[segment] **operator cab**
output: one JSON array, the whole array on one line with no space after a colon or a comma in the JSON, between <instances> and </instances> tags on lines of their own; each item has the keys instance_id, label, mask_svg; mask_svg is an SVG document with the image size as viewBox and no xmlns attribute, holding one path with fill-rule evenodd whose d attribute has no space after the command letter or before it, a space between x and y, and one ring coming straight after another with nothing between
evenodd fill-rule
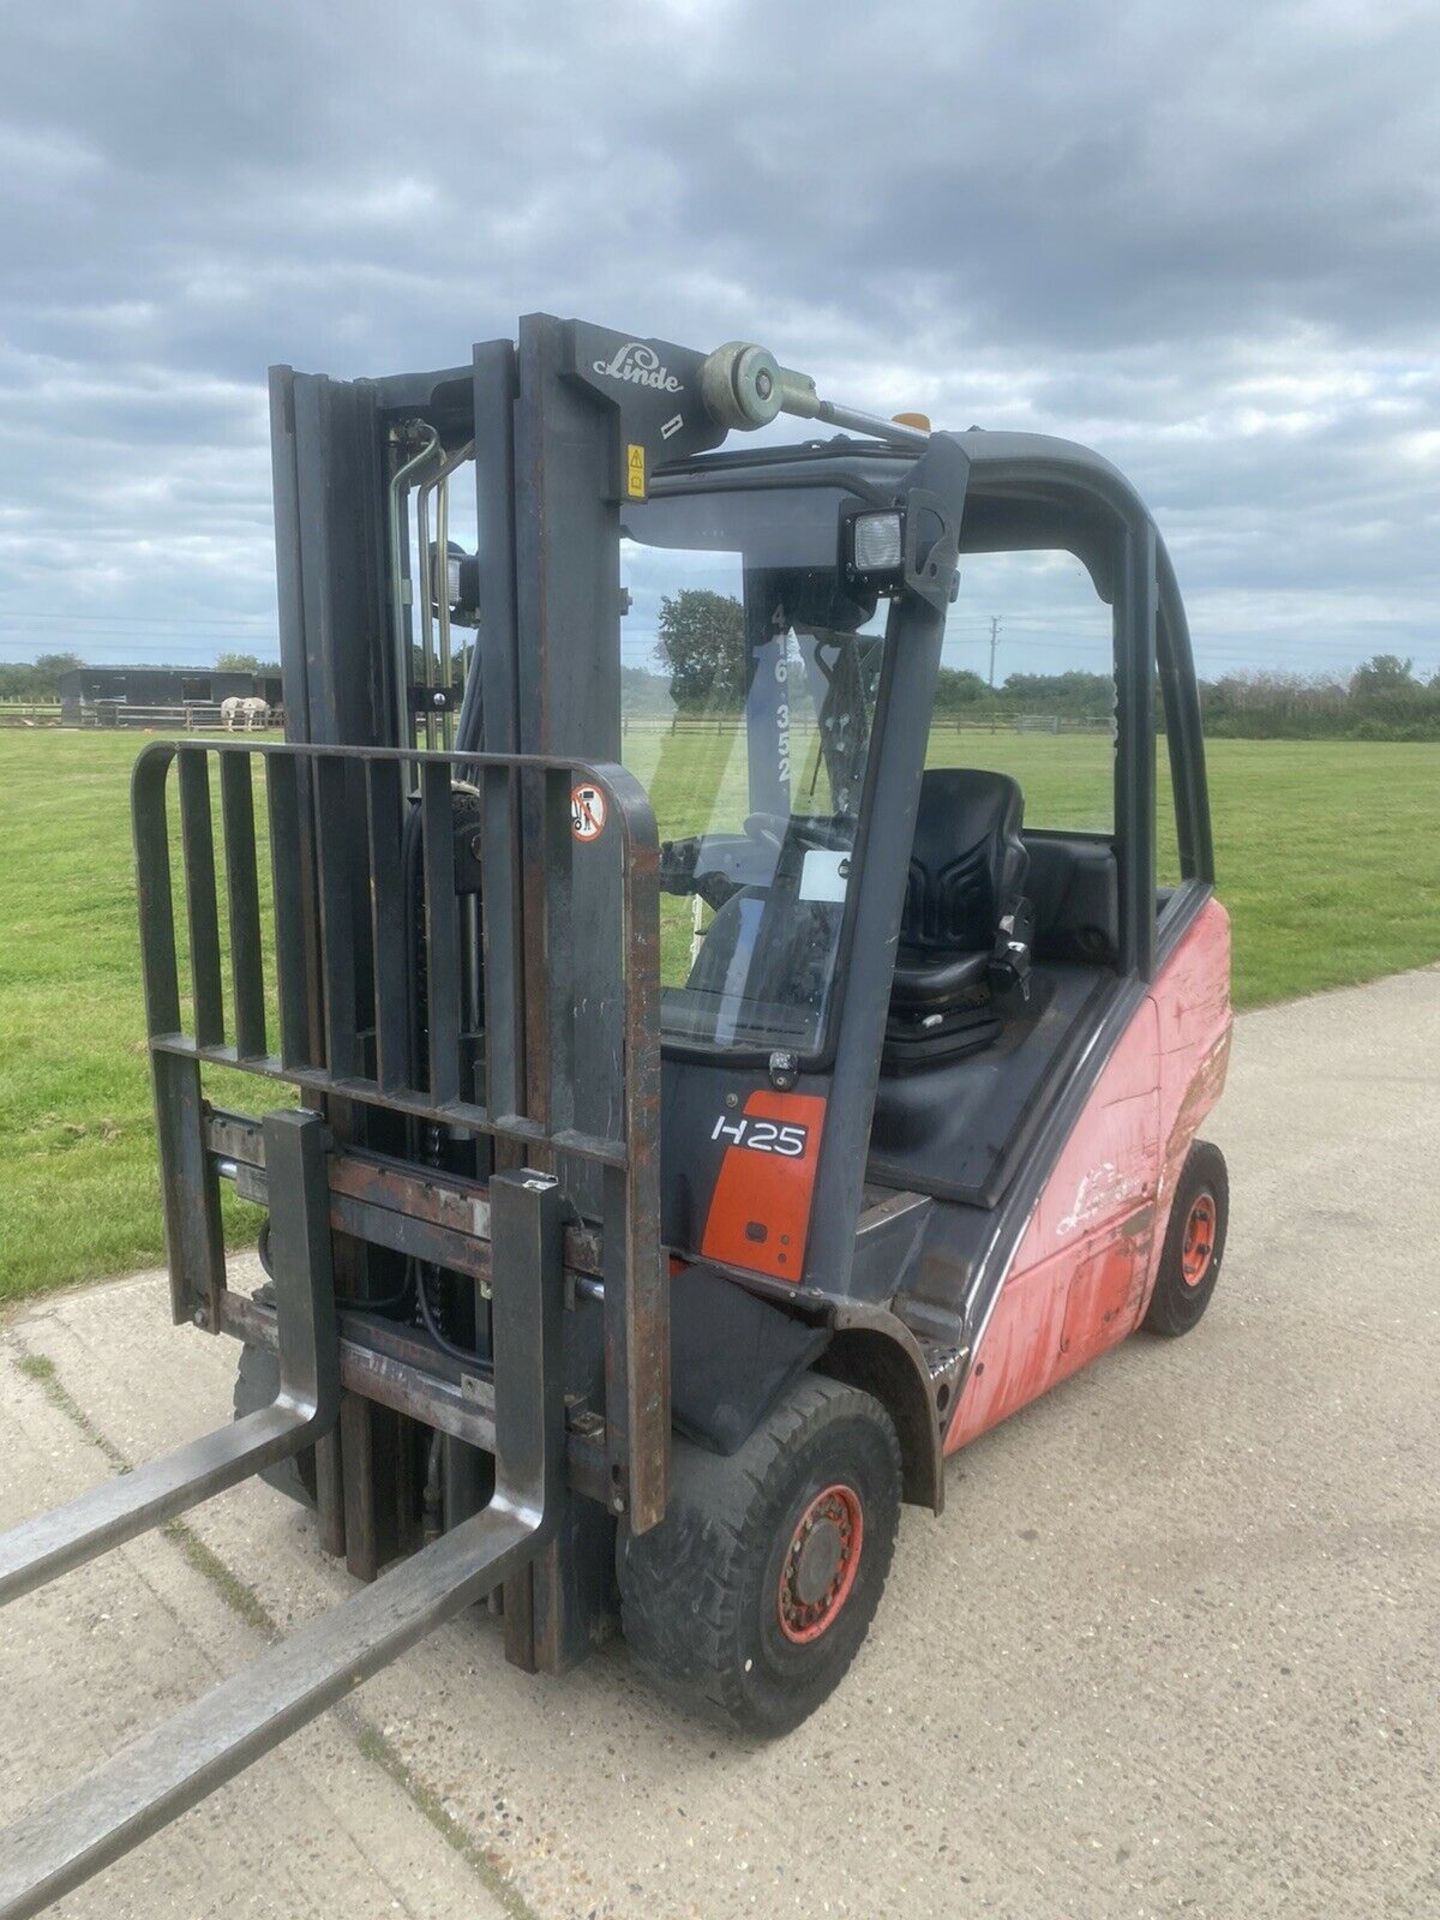
<instances>
[{"instance_id":1,"label":"operator cab","mask_svg":"<svg viewBox=\"0 0 1440 1920\"><path fill-rule=\"evenodd\" d=\"M1114 470L1065 471L1077 450L1031 436L959 435L972 465L961 532L960 604L950 609L940 667L920 706L902 686L892 580L864 560L884 557L883 520L914 466L913 454L845 438L789 449L700 456L656 476L649 500L622 508L622 562L627 593L624 759L649 791L662 839L662 1010L668 1134L685 1126L706 1068L739 1075L779 1063L788 1083L824 1085L847 995L883 992L885 1006L866 1172L870 1184L991 1208L1005 1189L1054 1086L1082 1052L1121 983L1150 967L1173 893L1155 889L1152 692L1157 660L1135 673L1123 498L1107 496ZM984 679L963 666L995 631L970 594L989 563L1068 576L1085 638L1059 623L1050 679L1085 685L1084 716L997 719L993 696L967 717L945 699L985 696ZM857 951L852 935L858 888L878 883L869 829L879 782L919 781L913 829L904 857L878 856L906 869L898 942L888 971ZM1198 740L1198 718L1185 711L1170 730L1181 873L1204 874L1199 815L1182 775ZM1168 702L1179 683L1164 654L1180 608L1161 577L1159 686ZM699 1224L670 1209L671 1245L698 1244ZM1009 644L1027 645L1023 617Z\"/></svg>"}]
</instances>

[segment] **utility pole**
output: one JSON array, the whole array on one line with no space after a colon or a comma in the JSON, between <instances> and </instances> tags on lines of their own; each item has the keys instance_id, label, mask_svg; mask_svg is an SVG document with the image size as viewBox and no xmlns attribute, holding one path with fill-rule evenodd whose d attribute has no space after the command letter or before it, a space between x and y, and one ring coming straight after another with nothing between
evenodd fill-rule
<instances>
[{"instance_id":1,"label":"utility pole","mask_svg":"<svg viewBox=\"0 0 1440 1920\"><path fill-rule=\"evenodd\" d=\"M992 733L996 730L994 704L995 676L995 657L1001 623L1001 616L992 616L990 622L990 649L989 686L991 698L990 705L990 729Z\"/></svg>"}]
</instances>

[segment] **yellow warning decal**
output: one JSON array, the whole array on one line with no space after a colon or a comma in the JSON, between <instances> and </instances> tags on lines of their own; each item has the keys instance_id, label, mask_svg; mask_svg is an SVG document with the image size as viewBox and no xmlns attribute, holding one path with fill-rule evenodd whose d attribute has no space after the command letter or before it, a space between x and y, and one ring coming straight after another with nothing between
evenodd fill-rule
<instances>
[{"instance_id":1,"label":"yellow warning decal","mask_svg":"<svg viewBox=\"0 0 1440 1920\"><path fill-rule=\"evenodd\" d=\"M627 497L643 501L646 497L645 450L643 444L629 443L627 447Z\"/></svg>"}]
</instances>

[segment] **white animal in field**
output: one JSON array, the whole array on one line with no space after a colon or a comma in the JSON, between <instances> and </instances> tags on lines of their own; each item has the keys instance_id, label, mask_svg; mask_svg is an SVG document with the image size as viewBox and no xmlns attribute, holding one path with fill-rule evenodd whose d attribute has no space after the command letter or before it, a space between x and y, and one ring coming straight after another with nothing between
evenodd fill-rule
<instances>
[{"instance_id":1,"label":"white animal in field","mask_svg":"<svg viewBox=\"0 0 1440 1920\"><path fill-rule=\"evenodd\" d=\"M226 731L244 730L249 731L261 730L269 724L270 712L267 702L259 696L232 696L222 700L220 708L222 723Z\"/></svg>"}]
</instances>

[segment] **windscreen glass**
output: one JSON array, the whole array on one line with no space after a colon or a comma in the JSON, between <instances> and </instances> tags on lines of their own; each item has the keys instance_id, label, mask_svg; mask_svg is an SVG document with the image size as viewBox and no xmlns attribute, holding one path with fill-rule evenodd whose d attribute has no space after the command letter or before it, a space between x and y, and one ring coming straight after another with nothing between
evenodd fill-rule
<instances>
[{"instance_id":1,"label":"windscreen glass","mask_svg":"<svg viewBox=\"0 0 1440 1920\"><path fill-rule=\"evenodd\" d=\"M631 599L624 632L624 760L649 791L661 837L663 1029L667 1038L709 1047L814 1052L822 1046L855 850L883 655L885 605L845 584L838 562L842 515L860 503L837 488L756 488L660 498L624 509L623 574Z\"/></svg>"}]
</instances>

